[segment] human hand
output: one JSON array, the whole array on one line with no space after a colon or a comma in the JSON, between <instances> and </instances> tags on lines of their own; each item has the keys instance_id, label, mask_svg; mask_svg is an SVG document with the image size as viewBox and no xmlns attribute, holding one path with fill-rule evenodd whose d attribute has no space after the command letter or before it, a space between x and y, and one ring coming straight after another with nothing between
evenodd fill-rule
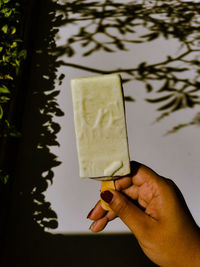
<instances>
[{"instance_id":1,"label":"human hand","mask_svg":"<svg viewBox=\"0 0 200 267\"><path fill-rule=\"evenodd\" d=\"M145 254L155 263L161 266L168 266L172 267L185 266L192 267L200 266L200 233L199 229L191 215L182 195L177 187L171 180L161 177L149 168L133 161L132 175L128 176L119 179L115 181L115 186L117 191L111 190L102 192L101 196L109 205L111 209L109 212L103 210L99 202L89 214L88 218L94 221L91 227L91 232L98 232L104 229L107 223L112 220L117 216L124 222L135 236Z\"/></svg>"}]
</instances>

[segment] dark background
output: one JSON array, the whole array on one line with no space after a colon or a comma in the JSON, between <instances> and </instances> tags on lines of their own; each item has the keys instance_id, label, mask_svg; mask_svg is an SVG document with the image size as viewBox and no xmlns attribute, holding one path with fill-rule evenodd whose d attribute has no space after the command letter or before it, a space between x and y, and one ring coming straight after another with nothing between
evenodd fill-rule
<instances>
[{"instance_id":1,"label":"dark background","mask_svg":"<svg viewBox=\"0 0 200 267\"><path fill-rule=\"evenodd\" d=\"M62 116L63 114L56 103L55 98L59 93L54 84L55 78L61 81L63 77L57 77L56 73L59 63L57 57L53 52L55 48L54 38L57 31L52 27L59 26L61 22L59 17L55 18L56 5L49 0L37 1L32 0L26 3L25 17L26 25L24 31L25 44L28 50L28 57L23 74L20 93L16 100L15 117L16 123L22 134L21 138L14 141L8 148L8 154L13 163L11 180L7 186L4 195L2 218L2 228L1 266L8 267L76 266L99 267L154 266L143 253L134 237L130 234L64 235L47 233L44 229L55 229L57 225L57 215L51 208L51 204L46 201L43 193L47 188L49 183L53 182L54 173L51 169L60 164L55 155L50 152L50 146L57 145L56 135L62 127L53 121L54 116ZM44 178L43 172L47 173Z\"/></svg>"}]
</instances>

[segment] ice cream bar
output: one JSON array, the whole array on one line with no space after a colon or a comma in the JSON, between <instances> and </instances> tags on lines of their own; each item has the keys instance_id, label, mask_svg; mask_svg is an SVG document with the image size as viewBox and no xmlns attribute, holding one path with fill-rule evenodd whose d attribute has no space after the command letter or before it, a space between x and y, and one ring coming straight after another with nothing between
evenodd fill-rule
<instances>
[{"instance_id":1,"label":"ice cream bar","mask_svg":"<svg viewBox=\"0 0 200 267\"><path fill-rule=\"evenodd\" d=\"M123 93L120 75L118 74L109 74L107 75L95 76L72 79L71 84L74 115L75 128L79 165L80 177L87 177L102 180L111 180L130 173L130 164L126 126Z\"/></svg>"}]
</instances>

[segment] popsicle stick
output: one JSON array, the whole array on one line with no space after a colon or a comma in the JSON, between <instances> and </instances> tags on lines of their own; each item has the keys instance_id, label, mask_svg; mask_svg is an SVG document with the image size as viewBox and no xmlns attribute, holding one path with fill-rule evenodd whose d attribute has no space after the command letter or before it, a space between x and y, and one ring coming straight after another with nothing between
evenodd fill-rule
<instances>
[{"instance_id":1,"label":"popsicle stick","mask_svg":"<svg viewBox=\"0 0 200 267\"><path fill-rule=\"evenodd\" d=\"M111 180L107 181L102 181L101 184L101 192L106 190L110 190L109 189L115 190L115 185L114 180ZM108 211L111 210L108 204L102 199L100 199L100 202L103 209Z\"/></svg>"}]
</instances>

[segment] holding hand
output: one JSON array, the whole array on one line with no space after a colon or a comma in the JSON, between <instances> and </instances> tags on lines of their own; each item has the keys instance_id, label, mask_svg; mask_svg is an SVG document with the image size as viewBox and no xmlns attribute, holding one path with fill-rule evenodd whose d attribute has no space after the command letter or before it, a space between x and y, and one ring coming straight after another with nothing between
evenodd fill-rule
<instances>
[{"instance_id":1,"label":"holding hand","mask_svg":"<svg viewBox=\"0 0 200 267\"><path fill-rule=\"evenodd\" d=\"M117 216L124 222L135 236L145 254L155 263L161 266L177 267L179 266L183 267L200 266L200 231L188 209L182 195L177 187L171 180L161 177L149 168L136 162L132 162L132 174L128 176L119 179L115 181L116 190L102 191L101 198L109 204L111 210L107 212L103 210L99 202L89 214L88 218L94 221L90 229L93 232L98 232L104 229L107 223L112 220Z\"/></svg>"}]
</instances>

